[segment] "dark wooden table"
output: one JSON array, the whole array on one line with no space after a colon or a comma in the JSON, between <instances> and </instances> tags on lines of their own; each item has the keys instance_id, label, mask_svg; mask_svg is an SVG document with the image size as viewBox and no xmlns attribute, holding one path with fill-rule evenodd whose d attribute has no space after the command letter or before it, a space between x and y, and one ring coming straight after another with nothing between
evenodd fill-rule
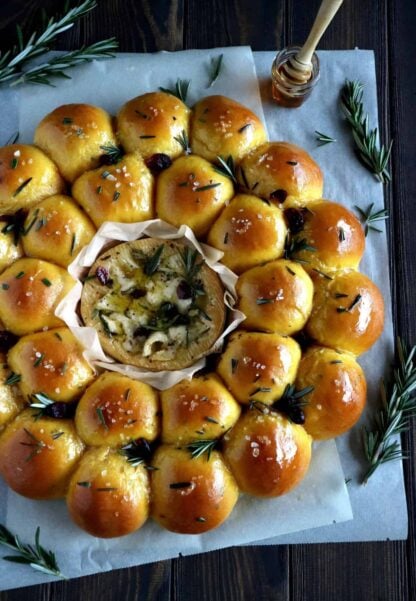
<instances>
[{"instance_id":1,"label":"dark wooden table","mask_svg":"<svg viewBox=\"0 0 416 601\"><path fill-rule=\"evenodd\" d=\"M416 599L416 449L416 423L411 433L403 437L404 448L409 457L405 465L410 524L409 539L401 542L331 544L236 548L78 579L8 592L0 593L0 601L40 600L125 601L226 601L350 601L405 601ZM381 127L384 137L394 139L392 162L393 183L386 188L386 205L390 211L389 234L393 296L393 311L397 333L410 343L416 343L415 299L416 281L416 239L414 229L416 221L416 171L414 158L416 79L415 0L348 0L322 42L321 49L374 49L376 56ZM136 52L249 44L255 50L272 50L304 39L321 0L170 0L99 0L99 7L66 35L61 36L57 49L69 49L114 35L120 40L120 50ZM15 42L15 24L19 22L28 33L40 24L42 7L50 14L63 8L64 2L57 0L1 0L0 5L0 49L6 49Z\"/></svg>"}]
</instances>

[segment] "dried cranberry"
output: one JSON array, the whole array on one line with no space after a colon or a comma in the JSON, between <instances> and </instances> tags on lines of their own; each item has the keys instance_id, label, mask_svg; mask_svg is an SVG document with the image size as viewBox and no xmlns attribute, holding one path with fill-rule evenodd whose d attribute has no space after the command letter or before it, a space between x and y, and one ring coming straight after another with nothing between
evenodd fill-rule
<instances>
[{"instance_id":1,"label":"dried cranberry","mask_svg":"<svg viewBox=\"0 0 416 601\"><path fill-rule=\"evenodd\" d=\"M146 290L144 289L135 288L129 293L132 298L134 299L138 299L144 297L146 294Z\"/></svg>"},{"instance_id":2,"label":"dried cranberry","mask_svg":"<svg viewBox=\"0 0 416 601\"><path fill-rule=\"evenodd\" d=\"M183 300L188 299L192 297L192 290L190 285L184 280L182 280L178 285L176 290L177 298Z\"/></svg>"},{"instance_id":3,"label":"dried cranberry","mask_svg":"<svg viewBox=\"0 0 416 601\"><path fill-rule=\"evenodd\" d=\"M67 402L56 402L47 406L44 412L47 416L57 419L63 419L74 418L77 404L76 402L65 403Z\"/></svg>"},{"instance_id":4,"label":"dried cranberry","mask_svg":"<svg viewBox=\"0 0 416 601\"><path fill-rule=\"evenodd\" d=\"M152 155L148 158L145 161L146 166L150 169L153 174L157 174L171 166L172 162L171 158L167 155L162 153L157 153Z\"/></svg>"},{"instance_id":5,"label":"dried cranberry","mask_svg":"<svg viewBox=\"0 0 416 601\"><path fill-rule=\"evenodd\" d=\"M99 281L102 285L107 285L107 284L109 280L109 273L108 269L102 266L98 266L96 270L96 276Z\"/></svg>"},{"instance_id":6,"label":"dried cranberry","mask_svg":"<svg viewBox=\"0 0 416 601\"><path fill-rule=\"evenodd\" d=\"M288 194L285 190L281 189L277 189L270 194L270 199L278 201L280 203L284 203L288 195Z\"/></svg>"},{"instance_id":7,"label":"dried cranberry","mask_svg":"<svg viewBox=\"0 0 416 601\"><path fill-rule=\"evenodd\" d=\"M304 215L304 211L300 209L293 208L289 208L284 211L284 215L287 222L288 227L291 233L294 234L298 233L303 230L305 221Z\"/></svg>"},{"instance_id":8,"label":"dried cranberry","mask_svg":"<svg viewBox=\"0 0 416 601\"><path fill-rule=\"evenodd\" d=\"M304 412L301 408L297 407L294 407L288 415L289 419L294 423L299 425L303 425L305 422L305 416Z\"/></svg>"},{"instance_id":9,"label":"dried cranberry","mask_svg":"<svg viewBox=\"0 0 416 601\"><path fill-rule=\"evenodd\" d=\"M12 333L8 331L0 331L0 352L7 352L18 340L18 336L17 336Z\"/></svg>"}]
</instances>

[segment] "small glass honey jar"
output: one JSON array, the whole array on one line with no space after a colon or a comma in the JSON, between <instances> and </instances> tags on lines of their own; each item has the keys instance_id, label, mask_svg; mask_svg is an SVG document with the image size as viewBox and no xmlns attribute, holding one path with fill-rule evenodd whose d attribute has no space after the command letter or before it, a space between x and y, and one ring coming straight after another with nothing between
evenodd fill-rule
<instances>
[{"instance_id":1,"label":"small glass honey jar","mask_svg":"<svg viewBox=\"0 0 416 601\"><path fill-rule=\"evenodd\" d=\"M301 72L298 80L291 76L289 71L286 71L285 67L289 61L294 59L301 49L299 46L290 46L281 50L276 56L272 65L271 75L273 99L280 105L289 108L295 108L300 106L307 100L319 79L320 75L319 59L315 52L313 55L311 63L312 67L307 80Z\"/></svg>"}]
</instances>

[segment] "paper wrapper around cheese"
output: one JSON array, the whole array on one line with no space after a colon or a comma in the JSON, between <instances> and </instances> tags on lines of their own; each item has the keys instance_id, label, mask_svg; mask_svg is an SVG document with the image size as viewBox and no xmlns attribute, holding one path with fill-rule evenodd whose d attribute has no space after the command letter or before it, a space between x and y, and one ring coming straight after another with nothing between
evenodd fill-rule
<instances>
[{"instance_id":1,"label":"paper wrapper around cheese","mask_svg":"<svg viewBox=\"0 0 416 601\"><path fill-rule=\"evenodd\" d=\"M198 242L190 228L184 224L178 229L159 219L129 224L109 222L103 224L89 244L83 248L77 257L68 267L68 271L78 281L75 286L56 308L55 314L62 319L85 348L84 357L95 366L117 372L142 381L160 390L166 389L185 379L189 379L206 364L203 357L190 366L181 370L153 372L119 363L104 353L97 333L94 328L84 326L77 312L77 306L81 299L82 285L80 278L84 276L101 252L119 242L128 242L139 239L145 236L167 240L170 239L181 240L197 250L211 269L217 273L225 289L224 296L224 303L229 310L230 320L224 331L211 348L210 352L215 352L221 349L225 337L245 319L245 315L234 308L236 301L236 292L235 287L238 276L219 262L224 254L213 247Z\"/></svg>"}]
</instances>

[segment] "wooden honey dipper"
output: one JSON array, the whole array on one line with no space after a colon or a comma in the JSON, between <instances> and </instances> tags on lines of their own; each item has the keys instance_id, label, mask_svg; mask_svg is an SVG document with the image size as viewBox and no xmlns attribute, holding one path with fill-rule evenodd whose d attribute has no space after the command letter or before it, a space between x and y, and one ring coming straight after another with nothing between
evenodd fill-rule
<instances>
[{"instance_id":1,"label":"wooden honey dipper","mask_svg":"<svg viewBox=\"0 0 416 601\"><path fill-rule=\"evenodd\" d=\"M297 54L289 59L282 67L281 73L290 83L297 84L304 84L311 78L312 72L312 58L315 50L321 38L333 19L343 2L343 0L323 0L321 4L307 40Z\"/></svg>"}]
</instances>

